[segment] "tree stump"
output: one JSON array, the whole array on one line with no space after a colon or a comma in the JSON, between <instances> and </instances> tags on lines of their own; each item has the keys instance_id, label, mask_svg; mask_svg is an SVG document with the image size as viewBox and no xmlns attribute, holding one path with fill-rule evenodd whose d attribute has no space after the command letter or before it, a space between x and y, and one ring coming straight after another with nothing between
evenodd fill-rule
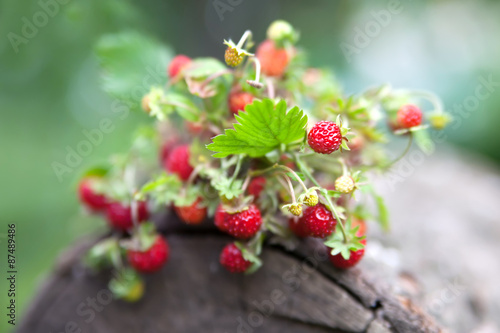
<instances>
[{"instance_id":1,"label":"tree stump","mask_svg":"<svg viewBox=\"0 0 500 333\"><path fill-rule=\"evenodd\" d=\"M366 332L370 333L409 332L444 332L412 300L391 293L385 282L369 272L359 268L344 271L336 270L330 265L324 246L313 239L308 239L290 252L279 245L267 245L262 257L264 266L253 275L229 274L218 263L220 251L231 239L213 229L209 223L197 228L183 226L174 216L159 219L165 223L158 226L166 236L171 248L171 256L168 263L161 272L145 277L147 288L143 300L133 304L113 299L107 287L109 273L94 274L82 265L81 257L93 242L82 243L63 255L53 275L41 289L40 293L32 303L17 331L29 333L66 332L76 333L81 332L251 332Z\"/></svg>"}]
</instances>

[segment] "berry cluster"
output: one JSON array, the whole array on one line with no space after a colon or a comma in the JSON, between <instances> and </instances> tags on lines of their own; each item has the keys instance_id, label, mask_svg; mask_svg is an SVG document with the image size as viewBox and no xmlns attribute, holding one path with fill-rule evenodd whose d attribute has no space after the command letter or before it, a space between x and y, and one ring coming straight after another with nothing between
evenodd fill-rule
<instances>
[{"instance_id":1,"label":"berry cluster","mask_svg":"<svg viewBox=\"0 0 500 333\"><path fill-rule=\"evenodd\" d=\"M169 81L164 87L153 87L142 99L142 109L157 122L141 129L128 153L114 160L108 167L90 170L80 182L79 191L80 200L89 212L104 215L115 235L100 242L90 250L86 260L94 267L112 266L116 273L109 285L117 297L131 301L138 300L144 289L140 273L152 273L162 269L169 256L170 246L149 219L158 212L169 208L186 225L211 224L234 240L221 249L220 264L232 273L251 273L263 265L259 257L265 242L271 239L276 244L288 244L306 237L314 237L322 240L334 266L343 269L356 265L364 255L366 242L366 220L378 215L382 227L387 229L387 220L382 198L377 195L366 174L368 170L387 170L393 163L382 148L391 136L422 138L427 129L421 109L407 101L418 103L423 95L383 87L372 89L355 96L345 96L329 71L306 67L302 49L296 46L298 33L285 21L277 21L268 28L267 39L257 46L255 54L248 52L253 43L251 32L245 32L239 42L226 41L225 62L209 58L192 59L184 55L174 56L166 70ZM444 127L445 114L437 104L430 118L437 129ZM369 199L374 199L380 212L376 215L370 212Z\"/></svg>"}]
</instances>

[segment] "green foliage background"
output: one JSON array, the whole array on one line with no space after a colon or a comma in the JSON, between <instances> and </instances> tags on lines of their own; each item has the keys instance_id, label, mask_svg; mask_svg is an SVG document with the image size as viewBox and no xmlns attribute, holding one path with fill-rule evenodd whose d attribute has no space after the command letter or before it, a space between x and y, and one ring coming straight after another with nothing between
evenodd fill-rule
<instances>
[{"instance_id":1,"label":"green foliage background","mask_svg":"<svg viewBox=\"0 0 500 333\"><path fill-rule=\"evenodd\" d=\"M17 223L18 298L18 320L62 249L88 233L105 227L101 219L81 216L75 193L76 178L84 168L106 158L110 153L123 151L128 147L130 132L140 123L149 120L139 111L120 120L113 111L113 100L100 90L98 60L93 51L95 44L102 35L126 30L144 33L187 55L223 57L223 38L237 39L245 29L253 29L257 40L263 40L268 23L278 18L286 19L301 31L301 45L309 50L312 65L333 67L348 91L353 93L369 86L387 81L398 87L429 89L442 96L448 111L474 93L480 77L493 76L494 81L500 81L499 59L500 45L498 41L500 5L497 1L400 1L404 11L391 17L390 23L348 62L339 47L341 41L352 44L356 29L363 29L375 19L372 13L388 8L387 1L288 1L244 0L219 17L212 1L176 1L74 0L59 7L58 11L16 54L7 37L9 32L21 34L24 16L30 21L41 8L38 1L2 0L0 4L0 250L1 275L5 271L6 233L8 223ZM472 149L500 163L500 135L497 127L500 120L500 95L496 91L473 111L466 114L461 125L447 130L448 142L462 149ZM112 119L114 128L80 165L59 181L51 167L53 161L63 162L67 146L74 147L85 137L82 131L98 128L100 120L107 117ZM0 307L6 306L6 285L2 276L0 284ZM2 314L0 331L11 330Z\"/></svg>"}]
</instances>

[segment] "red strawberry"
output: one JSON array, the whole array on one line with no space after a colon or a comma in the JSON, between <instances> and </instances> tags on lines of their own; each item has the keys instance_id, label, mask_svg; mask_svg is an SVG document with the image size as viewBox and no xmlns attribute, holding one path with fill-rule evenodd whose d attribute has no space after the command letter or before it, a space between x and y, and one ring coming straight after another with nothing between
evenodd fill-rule
<instances>
[{"instance_id":1,"label":"red strawberry","mask_svg":"<svg viewBox=\"0 0 500 333\"><path fill-rule=\"evenodd\" d=\"M165 264L168 259L169 255L169 247L166 241L161 236L157 236L157 237L154 243L148 250L144 251L127 250L127 254L128 260L131 266L138 271L144 273L152 273L158 271Z\"/></svg>"},{"instance_id":2,"label":"red strawberry","mask_svg":"<svg viewBox=\"0 0 500 333\"><path fill-rule=\"evenodd\" d=\"M205 218L207 213L207 208L201 205L202 198L197 198L193 204L189 206L175 206L174 204L174 209L177 215L181 220L187 224L198 224L202 222Z\"/></svg>"},{"instance_id":3,"label":"red strawberry","mask_svg":"<svg viewBox=\"0 0 500 333\"><path fill-rule=\"evenodd\" d=\"M98 212L103 210L108 206L108 201L105 195L97 193L93 188L94 181L99 181L99 179L94 177L86 177L80 181L79 188L79 197L81 202L90 210L94 212Z\"/></svg>"},{"instance_id":4,"label":"red strawberry","mask_svg":"<svg viewBox=\"0 0 500 333\"><path fill-rule=\"evenodd\" d=\"M176 137L172 137L170 138L162 144L160 152L160 160L162 164L164 163L172 151L176 146L176 145L178 142L178 138Z\"/></svg>"},{"instance_id":5,"label":"red strawberry","mask_svg":"<svg viewBox=\"0 0 500 333\"><path fill-rule=\"evenodd\" d=\"M230 93L228 100L228 104L230 111L234 114L238 114L239 111L244 111L246 105L252 103L254 97L251 93L241 91L238 91Z\"/></svg>"},{"instance_id":6,"label":"red strawberry","mask_svg":"<svg viewBox=\"0 0 500 333\"><path fill-rule=\"evenodd\" d=\"M357 219L354 218L352 221L352 229L356 228L354 227L359 227L358 232L357 230L356 236L360 237L366 235L366 225L365 221Z\"/></svg>"},{"instance_id":7,"label":"red strawberry","mask_svg":"<svg viewBox=\"0 0 500 333\"><path fill-rule=\"evenodd\" d=\"M242 273L246 271L252 264L251 262L244 259L240 249L235 245L231 243L231 244L226 245L221 253L220 258L220 262L222 266L226 268L229 272L234 273Z\"/></svg>"},{"instance_id":8,"label":"red strawberry","mask_svg":"<svg viewBox=\"0 0 500 333\"><path fill-rule=\"evenodd\" d=\"M330 235L334 232L337 222L330 211L322 204L320 203L315 206L306 208L304 212L304 223L305 227L309 232L310 236L321 238L324 238Z\"/></svg>"},{"instance_id":9,"label":"red strawberry","mask_svg":"<svg viewBox=\"0 0 500 333\"><path fill-rule=\"evenodd\" d=\"M304 217L300 217L302 218L290 218L289 221L289 226L291 230L296 236L300 238L304 238L309 236L309 231L306 227L304 221Z\"/></svg>"},{"instance_id":10,"label":"red strawberry","mask_svg":"<svg viewBox=\"0 0 500 333\"><path fill-rule=\"evenodd\" d=\"M344 259L340 253L336 255L333 255L329 254L330 260L333 265L334 266L341 269L346 269L355 266L362 258L364 256L365 248L355 251L350 250L350 258L347 260ZM366 239L359 241L365 245L366 245Z\"/></svg>"},{"instance_id":11,"label":"red strawberry","mask_svg":"<svg viewBox=\"0 0 500 333\"><path fill-rule=\"evenodd\" d=\"M359 135L357 135L348 142L348 147L354 152L360 151L365 145L365 140L363 136Z\"/></svg>"},{"instance_id":12,"label":"red strawberry","mask_svg":"<svg viewBox=\"0 0 500 333\"><path fill-rule=\"evenodd\" d=\"M289 62L289 57L287 51L283 48L277 48L275 44L272 40L266 40L260 44L256 51L256 55L261 64L261 69L263 73L269 76L282 76L284 73Z\"/></svg>"},{"instance_id":13,"label":"red strawberry","mask_svg":"<svg viewBox=\"0 0 500 333\"><path fill-rule=\"evenodd\" d=\"M290 158L285 154L283 154L280 159L280 162L286 166L292 169L296 169L296 166L292 159Z\"/></svg>"},{"instance_id":14,"label":"red strawberry","mask_svg":"<svg viewBox=\"0 0 500 333\"><path fill-rule=\"evenodd\" d=\"M182 180L186 181L192 173L193 169L189 162L190 156L189 145L181 145L176 147L172 150L164 164L165 168L170 172L177 174Z\"/></svg>"},{"instance_id":15,"label":"red strawberry","mask_svg":"<svg viewBox=\"0 0 500 333\"><path fill-rule=\"evenodd\" d=\"M216 210L215 214L214 219L215 224L218 229L224 232L227 232L228 228L227 221L227 216L229 215L224 209L222 205L219 205Z\"/></svg>"},{"instance_id":16,"label":"red strawberry","mask_svg":"<svg viewBox=\"0 0 500 333\"><path fill-rule=\"evenodd\" d=\"M398 110L397 115L397 120L399 125L404 128L409 128L421 125L422 119L422 112L417 106L408 104L403 106Z\"/></svg>"},{"instance_id":17,"label":"red strawberry","mask_svg":"<svg viewBox=\"0 0 500 333\"><path fill-rule=\"evenodd\" d=\"M116 229L121 230L127 230L133 226L132 213L130 206L126 206L119 202L114 202L109 204L108 204L106 212L107 219L110 225ZM137 204L137 209L138 219L139 223L143 222L149 218L149 213L146 202L140 200Z\"/></svg>"},{"instance_id":18,"label":"red strawberry","mask_svg":"<svg viewBox=\"0 0 500 333\"><path fill-rule=\"evenodd\" d=\"M203 124L200 122L192 122L186 121L185 124L186 128L190 134L197 135L201 133L203 129Z\"/></svg>"},{"instance_id":19,"label":"red strawberry","mask_svg":"<svg viewBox=\"0 0 500 333\"><path fill-rule=\"evenodd\" d=\"M308 135L308 143L311 148L317 153L324 154L330 154L339 149L339 148L342 143L342 135L339 127L334 122L326 121L320 121L313 126Z\"/></svg>"},{"instance_id":20,"label":"red strawberry","mask_svg":"<svg viewBox=\"0 0 500 333\"><path fill-rule=\"evenodd\" d=\"M228 214L226 217L227 233L231 235L236 238L247 239L252 237L259 231L262 221L260 211L255 205L251 204L248 209L234 214Z\"/></svg>"},{"instance_id":21,"label":"red strawberry","mask_svg":"<svg viewBox=\"0 0 500 333\"><path fill-rule=\"evenodd\" d=\"M248 186L248 193L254 196L254 197L256 201L258 199L266 184L266 178L261 176L257 177L256 177L251 180Z\"/></svg>"},{"instance_id":22,"label":"red strawberry","mask_svg":"<svg viewBox=\"0 0 500 333\"><path fill-rule=\"evenodd\" d=\"M170 78L174 78L175 77L188 65L189 65L192 60L188 57L184 55L176 55L178 56L174 57L168 67L168 74Z\"/></svg>"}]
</instances>

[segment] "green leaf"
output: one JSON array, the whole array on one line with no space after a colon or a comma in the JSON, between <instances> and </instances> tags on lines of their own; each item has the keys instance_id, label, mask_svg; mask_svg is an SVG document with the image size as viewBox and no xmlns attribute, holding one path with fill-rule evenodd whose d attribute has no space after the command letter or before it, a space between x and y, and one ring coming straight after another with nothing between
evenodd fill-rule
<instances>
[{"instance_id":1,"label":"green leaf","mask_svg":"<svg viewBox=\"0 0 500 333\"><path fill-rule=\"evenodd\" d=\"M245 274L251 274L258 270L262 265L262 262L256 253L252 252L251 250L246 248L243 244L239 242L235 242L234 244L239 248L242 253L243 258L247 261L249 261L253 264L245 271Z\"/></svg>"},{"instance_id":2,"label":"green leaf","mask_svg":"<svg viewBox=\"0 0 500 333\"><path fill-rule=\"evenodd\" d=\"M241 112L235 117L238 122L234 125L234 129L225 130L225 133L214 138L212 143L206 147L210 150L217 153L212 156L220 158L235 154L245 154L251 157L260 157L277 148L282 144L288 144L302 139L305 134L305 127L307 123L307 116L297 106L286 112L286 102L282 99L276 106L271 99L265 99L262 101L255 101L251 104L245 107L245 112Z\"/></svg>"},{"instance_id":3,"label":"green leaf","mask_svg":"<svg viewBox=\"0 0 500 333\"><path fill-rule=\"evenodd\" d=\"M212 186L219 192L219 196L224 197L229 200L236 198L243 193L242 187L243 183L241 180L236 180L232 181L228 178L221 175L219 178L213 178L211 182Z\"/></svg>"},{"instance_id":4,"label":"green leaf","mask_svg":"<svg viewBox=\"0 0 500 333\"><path fill-rule=\"evenodd\" d=\"M159 204L163 205L171 203L178 197L182 184L181 180L179 179L177 175L162 173L155 179L145 184L141 189L136 195L136 200L143 200L146 196L148 194Z\"/></svg>"},{"instance_id":5,"label":"green leaf","mask_svg":"<svg viewBox=\"0 0 500 333\"><path fill-rule=\"evenodd\" d=\"M201 111L197 105L192 100L185 96L180 94L170 92L165 94L162 89L163 88L153 87L149 93L151 110L150 115L157 117L158 120L162 121L168 118L172 113L176 112L183 118L189 121L194 122L199 121Z\"/></svg>"},{"instance_id":6,"label":"green leaf","mask_svg":"<svg viewBox=\"0 0 500 333\"><path fill-rule=\"evenodd\" d=\"M164 100L165 104L173 108L180 116L186 120L193 122L198 122L201 111L193 101L186 97L182 95L173 93L170 93L165 96Z\"/></svg>"},{"instance_id":7,"label":"green leaf","mask_svg":"<svg viewBox=\"0 0 500 333\"><path fill-rule=\"evenodd\" d=\"M286 174L291 180L295 181L299 181L295 175L291 172L287 172ZM306 180L305 176L301 173L299 172L295 172L296 174L300 179L300 180L304 181Z\"/></svg>"},{"instance_id":8,"label":"green leaf","mask_svg":"<svg viewBox=\"0 0 500 333\"><path fill-rule=\"evenodd\" d=\"M346 243L340 230L338 230L323 243L328 247L331 248L331 255L336 255L340 253L345 260L348 260L351 254L351 251L356 251L365 247L360 241L366 237L364 236L360 237L356 236L357 228L354 229L346 230L348 237L349 241Z\"/></svg>"},{"instance_id":9,"label":"green leaf","mask_svg":"<svg viewBox=\"0 0 500 333\"><path fill-rule=\"evenodd\" d=\"M90 267L97 270L103 267L110 266L114 265L116 267L118 263L117 262L116 257L120 255L118 243L115 238L107 238L94 245L87 253L84 258L85 264Z\"/></svg>"},{"instance_id":10,"label":"green leaf","mask_svg":"<svg viewBox=\"0 0 500 333\"><path fill-rule=\"evenodd\" d=\"M189 77L196 78L205 78L213 74L227 70L227 67L223 63L218 60L214 58L199 58L192 61L189 67L184 71L184 75Z\"/></svg>"},{"instance_id":11,"label":"green leaf","mask_svg":"<svg viewBox=\"0 0 500 333\"><path fill-rule=\"evenodd\" d=\"M429 155L433 153L435 149L435 145L430 136L428 131L424 129L413 131L412 132L412 136L413 134L416 143L421 150L427 155Z\"/></svg>"},{"instance_id":12,"label":"green leaf","mask_svg":"<svg viewBox=\"0 0 500 333\"><path fill-rule=\"evenodd\" d=\"M133 295L137 288L141 290L144 288L143 285L144 283L138 273L134 270L130 268L126 268L122 270L111 279L108 285L109 289L113 294L115 298L120 299L126 299L130 298L131 294ZM133 298L132 301L136 301Z\"/></svg>"},{"instance_id":13,"label":"green leaf","mask_svg":"<svg viewBox=\"0 0 500 333\"><path fill-rule=\"evenodd\" d=\"M87 177L103 177L107 175L110 169L110 166L108 165L96 165L98 166L91 167L84 171L82 178Z\"/></svg>"},{"instance_id":14,"label":"green leaf","mask_svg":"<svg viewBox=\"0 0 500 333\"><path fill-rule=\"evenodd\" d=\"M165 69L172 58L172 53L170 49L148 36L142 35L136 32L124 32L116 34L109 34L102 37L96 45L95 50L101 68L103 73L102 82L105 91L118 98L133 103L138 106L142 96L149 91L150 86L145 85L143 82L147 82L153 85L162 85L167 81Z\"/></svg>"}]
</instances>

